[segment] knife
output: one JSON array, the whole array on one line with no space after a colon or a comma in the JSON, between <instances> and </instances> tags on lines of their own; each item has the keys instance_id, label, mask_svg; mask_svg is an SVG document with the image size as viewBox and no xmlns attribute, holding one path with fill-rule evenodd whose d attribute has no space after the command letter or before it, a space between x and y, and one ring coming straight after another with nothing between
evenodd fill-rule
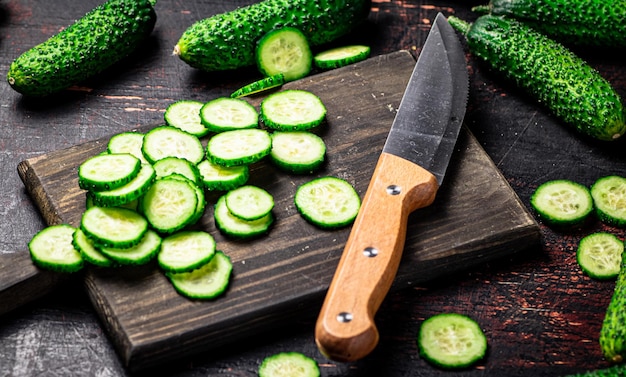
<instances>
[{"instance_id":1,"label":"knife","mask_svg":"<svg viewBox=\"0 0 626 377\"><path fill-rule=\"evenodd\" d=\"M318 348L329 359L344 362L354 361L366 357L376 346L380 337L373 319L395 277L403 251L409 214L432 203L441 184L465 114L468 88L468 73L464 54L458 36L440 12L436 17L418 58L370 182L321 309L315 328L315 337Z\"/></svg>"}]
</instances>

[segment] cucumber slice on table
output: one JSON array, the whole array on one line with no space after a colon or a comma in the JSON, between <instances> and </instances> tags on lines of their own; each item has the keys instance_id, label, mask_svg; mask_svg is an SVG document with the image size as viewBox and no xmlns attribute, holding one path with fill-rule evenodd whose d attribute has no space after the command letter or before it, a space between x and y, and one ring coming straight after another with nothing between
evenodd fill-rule
<instances>
[{"instance_id":1,"label":"cucumber slice on table","mask_svg":"<svg viewBox=\"0 0 626 377\"><path fill-rule=\"evenodd\" d=\"M321 177L305 183L297 188L294 200L297 209L306 220L315 225L321 228L338 228L352 223L356 217L360 208L360 198L358 194L351 184L342 179L334 177Z\"/></svg>"},{"instance_id":2,"label":"cucumber slice on table","mask_svg":"<svg viewBox=\"0 0 626 377\"><path fill-rule=\"evenodd\" d=\"M260 365L258 372L259 377L320 377L320 370L316 361L309 357L297 352L283 352L266 357Z\"/></svg>"},{"instance_id":3,"label":"cucumber slice on table","mask_svg":"<svg viewBox=\"0 0 626 377\"><path fill-rule=\"evenodd\" d=\"M153 164L157 179L166 177L175 174L179 174L196 183L200 183L201 179L199 171L196 165L185 159L177 157L166 157L159 160Z\"/></svg>"},{"instance_id":4,"label":"cucumber slice on table","mask_svg":"<svg viewBox=\"0 0 626 377\"><path fill-rule=\"evenodd\" d=\"M324 121L326 114L326 108L319 97L310 92L302 90L286 90L271 94L263 100L260 106L261 119L266 126L275 130L282 131L305 131L320 125Z\"/></svg>"},{"instance_id":5,"label":"cucumber slice on table","mask_svg":"<svg viewBox=\"0 0 626 377\"><path fill-rule=\"evenodd\" d=\"M248 165L243 165L228 167L221 166L213 163L207 160L204 160L197 165L204 187L209 191L228 191L244 185L248 181L250 173Z\"/></svg>"},{"instance_id":6,"label":"cucumber slice on table","mask_svg":"<svg viewBox=\"0 0 626 377\"><path fill-rule=\"evenodd\" d=\"M272 143L270 134L267 131L259 129L243 129L223 132L214 136L208 141L206 153L209 161L219 165L228 167L242 165L248 165L257 162L270 153Z\"/></svg>"},{"instance_id":7,"label":"cucumber slice on table","mask_svg":"<svg viewBox=\"0 0 626 377\"><path fill-rule=\"evenodd\" d=\"M148 228L148 223L146 219L135 211L129 209L117 207L100 207L96 206L88 209L83 213L81 220L80 227L87 237L91 239L97 247L102 247L125 248L134 246L140 243Z\"/></svg>"},{"instance_id":8,"label":"cucumber slice on table","mask_svg":"<svg viewBox=\"0 0 626 377\"><path fill-rule=\"evenodd\" d=\"M260 79L244 86L234 91L230 96L232 98L239 98L254 95L270 89L276 88L284 84L285 81L283 73L278 74L274 75Z\"/></svg>"},{"instance_id":9,"label":"cucumber slice on table","mask_svg":"<svg viewBox=\"0 0 626 377\"><path fill-rule=\"evenodd\" d=\"M162 239L154 230L149 229L145 234L141 241L135 246L127 248L114 248L104 247L100 248L101 252L110 259L122 265L139 265L147 263L155 257L160 249Z\"/></svg>"},{"instance_id":10,"label":"cucumber slice on table","mask_svg":"<svg viewBox=\"0 0 626 377\"><path fill-rule=\"evenodd\" d=\"M192 223L196 217L196 213L198 204L198 196L196 190L188 180L178 179L174 179L167 177L155 181L146 193L141 199L140 206L142 212L150 225L159 232L169 234L179 230Z\"/></svg>"},{"instance_id":11,"label":"cucumber slice on table","mask_svg":"<svg viewBox=\"0 0 626 377\"><path fill-rule=\"evenodd\" d=\"M326 146L322 138L312 133L303 131L295 131L287 132L277 131L272 134L272 148L270 154L271 161L285 171L293 173L311 173L320 167L325 160Z\"/></svg>"},{"instance_id":12,"label":"cucumber slice on table","mask_svg":"<svg viewBox=\"0 0 626 377\"><path fill-rule=\"evenodd\" d=\"M338 68L364 60L369 56L371 50L369 46L363 45L347 45L326 50L319 53L314 56L314 64L321 69L331 69Z\"/></svg>"},{"instance_id":13,"label":"cucumber slice on table","mask_svg":"<svg viewBox=\"0 0 626 377\"><path fill-rule=\"evenodd\" d=\"M224 97L219 97L204 104L200 111L200 116L203 124L210 132L221 132L239 129L254 128L258 126L259 117L255 108L250 104L244 100L240 99Z\"/></svg>"},{"instance_id":14,"label":"cucumber slice on table","mask_svg":"<svg viewBox=\"0 0 626 377\"><path fill-rule=\"evenodd\" d=\"M176 273L172 272L165 272L176 291L182 295L194 299L213 299L223 294L227 289L233 269L232 263L227 255L220 251L216 252L209 262L192 271Z\"/></svg>"},{"instance_id":15,"label":"cucumber slice on table","mask_svg":"<svg viewBox=\"0 0 626 377\"><path fill-rule=\"evenodd\" d=\"M79 270L83 267L84 263L80 253L73 245L73 235L76 228L66 224L60 224L47 227L36 233L34 237L29 242L28 246L31 257L35 265L50 270L60 272L75 272Z\"/></svg>"},{"instance_id":16,"label":"cucumber slice on table","mask_svg":"<svg viewBox=\"0 0 626 377\"><path fill-rule=\"evenodd\" d=\"M576 225L580 224L586 220L593 210L593 200L588 188L578 183L569 180L560 179L545 182L538 187L531 196L530 203L533 208L541 219L550 224L563 226Z\"/></svg>"},{"instance_id":17,"label":"cucumber slice on table","mask_svg":"<svg viewBox=\"0 0 626 377\"><path fill-rule=\"evenodd\" d=\"M586 236L580 240L576 255L578 264L585 273L589 276L596 279L613 279L619 274L624 250L624 243L616 236L610 233L598 232Z\"/></svg>"},{"instance_id":18,"label":"cucumber slice on table","mask_svg":"<svg viewBox=\"0 0 626 377\"><path fill-rule=\"evenodd\" d=\"M484 357L487 349L487 340L481 328L472 318L461 314L453 313L440 313L425 320L420 327L418 338L418 344L420 355L429 362L440 367L452 369L468 367Z\"/></svg>"},{"instance_id":19,"label":"cucumber slice on table","mask_svg":"<svg viewBox=\"0 0 626 377\"><path fill-rule=\"evenodd\" d=\"M259 236L267 233L274 220L272 212L257 220L247 221L233 215L228 209L225 196L220 197L215 205L214 212L214 219L216 226L224 235L238 239L244 239Z\"/></svg>"},{"instance_id":20,"label":"cucumber slice on table","mask_svg":"<svg viewBox=\"0 0 626 377\"><path fill-rule=\"evenodd\" d=\"M163 158L172 156L186 159L195 164L199 163L204 157L204 149L198 137L175 127L165 125L156 127L145 134L142 148L142 152L146 158L151 164Z\"/></svg>"},{"instance_id":21,"label":"cucumber slice on table","mask_svg":"<svg viewBox=\"0 0 626 377\"><path fill-rule=\"evenodd\" d=\"M90 191L90 195L95 205L109 207L126 206L130 205L144 194L150 187L156 176L154 168L149 164L142 164L138 175L131 181L123 186L112 190L102 191Z\"/></svg>"},{"instance_id":22,"label":"cucumber slice on table","mask_svg":"<svg viewBox=\"0 0 626 377\"><path fill-rule=\"evenodd\" d=\"M198 137L202 137L208 134L210 132L201 121L200 113L200 109L204 106L203 102L191 100L183 100L172 103L168 106L164 114L164 119L167 124L182 130Z\"/></svg>"},{"instance_id":23,"label":"cucumber slice on table","mask_svg":"<svg viewBox=\"0 0 626 377\"><path fill-rule=\"evenodd\" d=\"M88 262L94 265L104 267L108 267L113 265L113 261L103 254L99 249L95 247L93 242L88 238L80 228L77 228L74 233L72 243L75 249L79 251L83 259Z\"/></svg>"},{"instance_id":24,"label":"cucumber slice on table","mask_svg":"<svg viewBox=\"0 0 626 377\"><path fill-rule=\"evenodd\" d=\"M207 263L214 257L216 250L216 243L213 237L209 233L202 231L181 231L166 237L161 244L161 249L157 257L159 265L164 271L177 273L184 272L189 272Z\"/></svg>"},{"instance_id":25,"label":"cucumber slice on table","mask_svg":"<svg viewBox=\"0 0 626 377\"><path fill-rule=\"evenodd\" d=\"M141 160L130 154L125 153L123 154L101 154L89 158L80 165L78 169L78 179L79 187L86 190L92 190L97 191L114 189L122 186L129 182L137 176L141 167Z\"/></svg>"},{"instance_id":26,"label":"cucumber slice on table","mask_svg":"<svg viewBox=\"0 0 626 377\"><path fill-rule=\"evenodd\" d=\"M607 224L622 227L626 227L626 178L619 176L607 176L598 179L591 187L591 195L596 209L596 213L599 219Z\"/></svg>"},{"instance_id":27,"label":"cucumber slice on table","mask_svg":"<svg viewBox=\"0 0 626 377\"><path fill-rule=\"evenodd\" d=\"M270 193L259 187L247 185L230 191L225 196L225 202L228 209L231 214L240 219L248 221L258 220L270 213L274 206L274 199Z\"/></svg>"},{"instance_id":28,"label":"cucumber slice on table","mask_svg":"<svg viewBox=\"0 0 626 377\"><path fill-rule=\"evenodd\" d=\"M261 73L269 77L279 74L283 74L285 81L291 81L299 79L307 75L311 70L313 57L306 36L298 29L291 27L283 27L269 32L259 40L256 50L257 65Z\"/></svg>"},{"instance_id":29,"label":"cucumber slice on table","mask_svg":"<svg viewBox=\"0 0 626 377\"><path fill-rule=\"evenodd\" d=\"M118 153L129 153L138 158L143 163L148 163L143 154L142 149L144 134L139 132L127 131L112 136L107 143L107 152L111 154Z\"/></svg>"}]
</instances>

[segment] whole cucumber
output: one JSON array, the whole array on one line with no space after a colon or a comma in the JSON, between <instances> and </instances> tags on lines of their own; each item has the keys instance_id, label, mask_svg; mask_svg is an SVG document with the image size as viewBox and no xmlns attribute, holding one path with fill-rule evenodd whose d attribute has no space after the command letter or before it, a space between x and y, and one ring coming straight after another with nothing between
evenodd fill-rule
<instances>
[{"instance_id":1,"label":"whole cucumber","mask_svg":"<svg viewBox=\"0 0 626 377\"><path fill-rule=\"evenodd\" d=\"M475 11L515 18L529 25L543 33L561 42L574 45L610 47L626 47L626 0L491 0L488 5L473 7Z\"/></svg>"},{"instance_id":2,"label":"whole cucumber","mask_svg":"<svg viewBox=\"0 0 626 377\"><path fill-rule=\"evenodd\" d=\"M191 25L183 34L174 49L174 54L192 67L206 71L230 70L255 64L255 51L257 42L268 32L283 27L294 27L303 32L311 46L327 43L346 34L366 19L371 7L371 0L265 0L257 3L203 19Z\"/></svg>"},{"instance_id":3,"label":"whole cucumber","mask_svg":"<svg viewBox=\"0 0 626 377\"><path fill-rule=\"evenodd\" d=\"M27 96L45 96L67 88L107 68L132 52L152 31L156 22L156 14L153 7L156 0L110 0L93 9L84 16L54 36L25 52L11 63L7 76L7 80L13 89Z\"/></svg>"},{"instance_id":4,"label":"whole cucumber","mask_svg":"<svg viewBox=\"0 0 626 377\"><path fill-rule=\"evenodd\" d=\"M525 90L563 122L570 125L583 134L601 140L608 141L618 139L626 132L626 118L620 96L608 81L601 76L597 71L563 45L522 23L510 18L484 14L471 24L453 16L448 18L451 25L466 37L470 51Z\"/></svg>"},{"instance_id":5,"label":"whole cucumber","mask_svg":"<svg viewBox=\"0 0 626 377\"><path fill-rule=\"evenodd\" d=\"M605 316L601 328L599 338L599 342L603 355L609 362L616 363L623 363L626 359L626 310L624 310L626 297L626 259L623 254L623 259L611 299L605 313Z\"/></svg>"}]
</instances>

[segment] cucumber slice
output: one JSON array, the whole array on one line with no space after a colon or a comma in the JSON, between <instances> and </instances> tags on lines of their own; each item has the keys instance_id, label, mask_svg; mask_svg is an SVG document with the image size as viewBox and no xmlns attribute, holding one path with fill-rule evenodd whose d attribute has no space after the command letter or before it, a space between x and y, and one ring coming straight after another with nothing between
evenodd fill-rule
<instances>
[{"instance_id":1,"label":"cucumber slice","mask_svg":"<svg viewBox=\"0 0 626 377\"><path fill-rule=\"evenodd\" d=\"M173 103L168 106L164 114L164 119L167 125L175 127L195 136L200 137L206 136L209 132L209 131L202 122L200 116L200 110L204 104L200 101L188 100L182 100Z\"/></svg>"},{"instance_id":2,"label":"cucumber slice","mask_svg":"<svg viewBox=\"0 0 626 377\"><path fill-rule=\"evenodd\" d=\"M73 243L73 235L76 228L66 224L60 224L47 227L36 233L28 244L29 251L34 264L42 268L58 272L75 272L81 270L84 264L83 259L79 251L74 248Z\"/></svg>"},{"instance_id":3,"label":"cucumber slice","mask_svg":"<svg viewBox=\"0 0 626 377\"><path fill-rule=\"evenodd\" d=\"M320 377L320 370L316 361L298 352L283 352L266 357L260 365L258 372L259 377Z\"/></svg>"},{"instance_id":4,"label":"cucumber slice","mask_svg":"<svg viewBox=\"0 0 626 377\"><path fill-rule=\"evenodd\" d=\"M231 214L226 204L225 196L220 197L215 205L214 212L214 219L216 226L224 235L238 239L245 239L259 236L267 233L274 220L272 212L270 212L265 216L259 219L251 221L243 220Z\"/></svg>"},{"instance_id":5,"label":"cucumber slice","mask_svg":"<svg viewBox=\"0 0 626 377\"><path fill-rule=\"evenodd\" d=\"M195 164L199 163L204 157L204 149L198 137L175 127L165 125L156 127L145 134L142 148L142 152L148 161L153 164L157 161L163 158L172 156L186 159Z\"/></svg>"},{"instance_id":6,"label":"cucumber slice","mask_svg":"<svg viewBox=\"0 0 626 377\"><path fill-rule=\"evenodd\" d=\"M559 179L545 182L538 187L531 196L530 201L531 206L542 220L551 225L566 226L578 225L584 222L593 210L593 201L588 188L575 182L569 180Z\"/></svg>"},{"instance_id":7,"label":"cucumber slice","mask_svg":"<svg viewBox=\"0 0 626 377\"><path fill-rule=\"evenodd\" d=\"M331 69L338 68L364 60L370 55L370 47L363 45L349 45L347 46L342 46L323 51L315 55L313 59L315 66L321 69Z\"/></svg>"},{"instance_id":8,"label":"cucumber slice","mask_svg":"<svg viewBox=\"0 0 626 377\"><path fill-rule=\"evenodd\" d=\"M246 165L228 167L224 167L213 163L207 160L204 160L197 165L204 187L209 191L228 191L244 185L249 180L249 167Z\"/></svg>"},{"instance_id":9,"label":"cucumber slice","mask_svg":"<svg viewBox=\"0 0 626 377\"><path fill-rule=\"evenodd\" d=\"M72 243L75 249L79 251L83 259L88 262L94 265L104 267L109 267L113 265L113 261L103 254L95 247L93 242L88 238L80 228L77 228L74 233Z\"/></svg>"},{"instance_id":10,"label":"cucumber slice","mask_svg":"<svg viewBox=\"0 0 626 377\"><path fill-rule=\"evenodd\" d=\"M207 263L214 257L216 250L216 243L213 237L209 233L202 231L181 231L167 237L163 240L160 251L157 258L159 265L164 271L177 273L184 272L189 272Z\"/></svg>"},{"instance_id":11,"label":"cucumber slice","mask_svg":"<svg viewBox=\"0 0 626 377\"><path fill-rule=\"evenodd\" d=\"M452 369L465 368L477 362L485 356L487 348L487 340L481 328L474 320L467 316L455 313L441 313L433 316L424 321L419 329L418 342L420 355L429 362L440 367Z\"/></svg>"},{"instance_id":12,"label":"cucumber slice","mask_svg":"<svg viewBox=\"0 0 626 377\"><path fill-rule=\"evenodd\" d=\"M103 247L99 249L104 255L122 265L140 265L145 264L152 260L158 253L162 240L160 236L152 229L148 229L141 241L135 246L127 248L117 248Z\"/></svg>"},{"instance_id":13,"label":"cucumber slice","mask_svg":"<svg viewBox=\"0 0 626 377\"><path fill-rule=\"evenodd\" d=\"M176 291L183 296L194 299L206 300L213 299L223 294L226 290L228 286L233 268L230 258L221 251L217 251L211 260L207 263L192 271L179 273L165 272Z\"/></svg>"},{"instance_id":14,"label":"cucumber slice","mask_svg":"<svg viewBox=\"0 0 626 377\"><path fill-rule=\"evenodd\" d=\"M199 171L196 165L185 159L177 157L166 157L159 160L153 164L157 179L166 177L175 174L179 174L196 183L200 183L201 179Z\"/></svg>"},{"instance_id":15,"label":"cucumber slice","mask_svg":"<svg viewBox=\"0 0 626 377\"><path fill-rule=\"evenodd\" d=\"M260 112L262 121L268 127L280 131L305 131L320 125L324 121L326 114L326 108L319 97L310 92L302 90L287 90L274 93L265 98L260 105Z\"/></svg>"},{"instance_id":16,"label":"cucumber slice","mask_svg":"<svg viewBox=\"0 0 626 377\"><path fill-rule=\"evenodd\" d=\"M257 220L269 214L274 206L274 200L271 194L262 188L248 185L229 191L225 196L225 203L230 213L236 217L248 221Z\"/></svg>"},{"instance_id":17,"label":"cucumber slice","mask_svg":"<svg viewBox=\"0 0 626 377\"><path fill-rule=\"evenodd\" d=\"M315 225L321 228L336 228L345 226L353 222L357 215L360 208L360 198L358 194L351 184L342 179L334 177L321 177L305 183L297 188L294 200L297 209L306 220Z\"/></svg>"},{"instance_id":18,"label":"cucumber slice","mask_svg":"<svg viewBox=\"0 0 626 377\"><path fill-rule=\"evenodd\" d=\"M598 179L591 187L591 194L596 210L596 214L601 221L607 224L619 227L626 227L626 178L619 176L607 176Z\"/></svg>"},{"instance_id":19,"label":"cucumber slice","mask_svg":"<svg viewBox=\"0 0 626 377\"><path fill-rule=\"evenodd\" d=\"M292 27L283 27L269 32L262 37L257 44L256 53L257 66L262 74L268 77L283 73L285 81L291 81L299 79L307 75L311 71L312 61L312 54L307 39L301 31Z\"/></svg>"},{"instance_id":20,"label":"cucumber slice","mask_svg":"<svg viewBox=\"0 0 626 377\"><path fill-rule=\"evenodd\" d=\"M598 232L586 236L580 240L576 255L577 261L583 272L592 278L603 280L612 279L616 278L620 270L624 248L624 243L616 236L610 233Z\"/></svg>"},{"instance_id":21,"label":"cucumber slice","mask_svg":"<svg viewBox=\"0 0 626 377\"><path fill-rule=\"evenodd\" d=\"M148 229L148 223L145 218L136 212L125 208L115 207L100 207L96 206L88 209L84 212L81 219L80 228L94 243L96 247L128 248L137 245L142 239Z\"/></svg>"},{"instance_id":22,"label":"cucumber slice","mask_svg":"<svg viewBox=\"0 0 626 377\"><path fill-rule=\"evenodd\" d=\"M234 91L230 96L232 98L239 98L247 96L251 96L268 90L276 88L283 85L285 81L283 73L278 73L280 74L273 75L269 77L265 77L259 80L255 81L240 88Z\"/></svg>"},{"instance_id":23,"label":"cucumber slice","mask_svg":"<svg viewBox=\"0 0 626 377\"><path fill-rule=\"evenodd\" d=\"M196 194L197 202L196 208L193 216L189 219L188 225L195 224L203 216L206 204L206 200L203 188L201 185L179 174L174 173L166 177L169 179L177 179L185 181L193 188Z\"/></svg>"},{"instance_id":24,"label":"cucumber slice","mask_svg":"<svg viewBox=\"0 0 626 377\"><path fill-rule=\"evenodd\" d=\"M169 234L179 230L192 223L195 217L196 211L198 204L198 197L196 191L192 185L186 180L163 178L155 181L147 192L141 199L140 206L142 212L152 228L162 233Z\"/></svg>"},{"instance_id":25,"label":"cucumber slice","mask_svg":"<svg viewBox=\"0 0 626 377\"><path fill-rule=\"evenodd\" d=\"M254 128L258 127L259 116L255 108L250 104L244 100L224 97L220 97L204 104L200 111L200 115L203 125L209 130L216 133L239 129Z\"/></svg>"},{"instance_id":26,"label":"cucumber slice","mask_svg":"<svg viewBox=\"0 0 626 377\"><path fill-rule=\"evenodd\" d=\"M139 159L130 154L101 154L89 158L80 165L78 169L78 181L80 189L96 191L111 190L125 185L137 176L141 167L141 163Z\"/></svg>"},{"instance_id":27,"label":"cucumber slice","mask_svg":"<svg viewBox=\"0 0 626 377\"><path fill-rule=\"evenodd\" d=\"M144 134L137 132L127 131L129 132L123 132L115 135L110 138L107 145L107 153L113 154L128 153L138 158L142 164L148 162L142 152L142 149Z\"/></svg>"},{"instance_id":28,"label":"cucumber slice","mask_svg":"<svg viewBox=\"0 0 626 377\"><path fill-rule=\"evenodd\" d=\"M285 132L277 131L272 134L272 148L270 153L270 157L273 163L281 169L291 173L301 174L312 173L324 163L326 151L326 146L322 138L312 133L303 131L299 131Z\"/></svg>"},{"instance_id":29,"label":"cucumber slice","mask_svg":"<svg viewBox=\"0 0 626 377\"><path fill-rule=\"evenodd\" d=\"M223 132L214 136L208 141L207 148L207 159L215 164L228 167L242 165L248 165L257 162L270 153L272 144L271 137L267 131L259 129L243 129Z\"/></svg>"},{"instance_id":30,"label":"cucumber slice","mask_svg":"<svg viewBox=\"0 0 626 377\"><path fill-rule=\"evenodd\" d=\"M126 207L130 206L132 208L134 202L147 192L154 180L156 174L154 168L149 164L142 164L138 175L131 181L125 185L113 190L103 191L91 192L91 196L95 205L106 207L117 207L122 206Z\"/></svg>"}]
</instances>

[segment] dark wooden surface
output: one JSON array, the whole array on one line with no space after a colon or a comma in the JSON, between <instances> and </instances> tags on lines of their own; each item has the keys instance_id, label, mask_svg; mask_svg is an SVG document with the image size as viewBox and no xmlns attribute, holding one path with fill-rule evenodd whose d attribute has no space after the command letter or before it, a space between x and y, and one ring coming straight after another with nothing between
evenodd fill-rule
<instances>
[{"instance_id":1,"label":"dark wooden surface","mask_svg":"<svg viewBox=\"0 0 626 377\"><path fill-rule=\"evenodd\" d=\"M324 359L316 350L312 332L314 314L291 317L279 327L235 344L168 364L158 371L169 376L254 376L262 358L279 351L300 351L319 360L323 376L554 376L607 366L598 349L597 336L614 284L593 281L582 274L575 263L575 246L583 235L600 230L611 231L623 239L625 231L604 226L594 221L578 231L557 232L541 225L541 244L519 255L489 263L392 293L385 301L378 316L382 337L377 349L368 358L352 364L338 364ZM1 247L2 268L21 268L10 260L45 223L21 182L15 168L20 161L146 124L160 122L165 106L178 98L206 99L226 94L257 76L253 68L230 74L207 74L194 71L171 55L171 49L182 32L195 20L253 1L160 1L156 8L159 18L154 34L134 55L73 91L42 101L23 99L4 82L0 83L0 179ZM471 85L466 124L526 206L532 189L547 179L568 178L587 184L606 174L626 174L623 152L624 140L609 144L583 139L553 119L545 110L469 56ZM80 281L72 278L45 295L48 282L40 281L42 297L0 316L0 376L58 375L89 375L122 376L132 375L122 364ZM405 48L416 56L437 11L472 19L470 7L478 1L374 1L368 25L344 41L368 43L376 56ZM466 371L448 372L431 367L420 358L414 341L422 320L443 310L472 314L484 329L490 343L487 359ZM12 59L34 44L39 43L100 2L4 0L0 3L0 71L5 74ZM621 95L626 97L626 70L616 51L577 51L615 85Z\"/></svg>"},{"instance_id":2,"label":"dark wooden surface","mask_svg":"<svg viewBox=\"0 0 626 377\"><path fill-rule=\"evenodd\" d=\"M364 195L394 116L389 107L397 108L416 60L405 50L373 57L357 64L315 75L285 85L284 89L308 90L319 96L326 105L328 114L325 124L316 131L326 140L328 157L324 167L314 175L295 176L279 171L266 160L252 166L249 183L267 189L275 199L275 223L267 236L246 242L241 242L224 237L216 230L211 208L221 193L207 193L208 209L196 227L214 234L218 248L229 255L234 265L234 278L226 295L220 299L208 302L192 301L179 296L155 264L139 268L115 269L88 269L86 273L87 291L125 366L132 370L143 369L226 345L235 344L260 332L267 332L294 315L318 311L348 237L349 227L331 231L320 230L304 221L294 208L293 197L296 187L313 178L331 175L341 177L352 183L360 195ZM519 252L538 244L540 235L538 225L473 136L465 129L458 141L450 169L433 205L414 213L410 222L401 268L395 281L395 289L405 288ZM85 207L85 192L78 188L76 171L81 162L103 150L108 142L107 137L25 160L18 165L18 172L47 224L68 223L77 227ZM263 97L256 97L248 100L257 107ZM21 290L13 290L13 296L25 296ZM144 132L153 126L147 125L137 129ZM29 259L27 253L15 253Z\"/></svg>"}]
</instances>

